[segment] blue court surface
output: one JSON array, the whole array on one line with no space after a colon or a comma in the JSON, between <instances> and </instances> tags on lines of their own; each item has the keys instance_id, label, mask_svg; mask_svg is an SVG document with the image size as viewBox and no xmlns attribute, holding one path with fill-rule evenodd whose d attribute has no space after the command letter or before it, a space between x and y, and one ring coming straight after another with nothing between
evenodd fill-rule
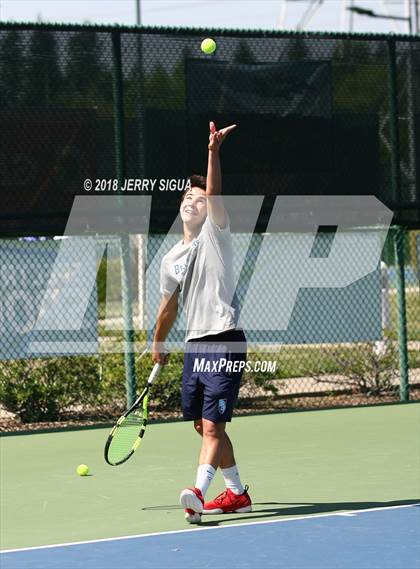
<instances>
[{"instance_id":1,"label":"blue court surface","mask_svg":"<svg viewBox=\"0 0 420 569\"><path fill-rule=\"evenodd\" d=\"M163 533L31 548L5 551L0 556L0 569L120 569L176 569L209 568L214 569L277 568L282 567L290 569L372 569L416 569L420 568L420 504L294 518L267 522L245 523L223 527L197 528Z\"/></svg>"}]
</instances>

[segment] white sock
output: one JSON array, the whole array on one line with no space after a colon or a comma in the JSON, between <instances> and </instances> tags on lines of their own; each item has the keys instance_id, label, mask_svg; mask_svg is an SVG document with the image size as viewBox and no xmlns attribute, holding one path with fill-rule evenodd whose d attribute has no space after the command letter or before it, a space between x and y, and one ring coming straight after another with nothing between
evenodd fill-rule
<instances>
[{"instance_id":1,"label":"white sock","mask_svg":"<svg viewBox=\"0 0 420 569\"><path fill-rule=\"evenodd\" d=\"M203 497L204 497L206 492L210 485L211 481L212 481L216 471L212 465L208 464L200 464L197 469L197 474L195 486L196 488L200 489Z\"/></svg>"},{"instance_id":2,"label":"white sock","mask_svg":"<svg viewBox=\"0 0 420 569\"><path fill-rule=\"evenodd\" d=\"M230 489L233 492L238 495L242 494L244 492L244 488L241 482L237 465L233 465L232 467L221 469L222 474L224 478L226 488Z\"/></svg>"}]
</instances>

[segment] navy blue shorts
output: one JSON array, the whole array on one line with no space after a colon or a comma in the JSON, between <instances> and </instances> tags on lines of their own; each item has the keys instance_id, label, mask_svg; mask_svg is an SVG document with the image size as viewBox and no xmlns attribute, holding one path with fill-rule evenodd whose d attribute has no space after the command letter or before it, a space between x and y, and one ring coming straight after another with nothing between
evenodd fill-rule
<instances>
[{"instance_id":1,"label":"navy blue shorts","mask_svg":"<svg viewBox=\"0 0 420 569\"><path fill-rule=\"evenodd\" d=\"M223 333L192 340L186 343L186 350L184 358L184 363L182 389L182 404L184 420L196 420L204 418L214 422L230 422L239 391L240 383L246 363L246 339L242 330L232 330Z\"/></svg>"}]
</instances>

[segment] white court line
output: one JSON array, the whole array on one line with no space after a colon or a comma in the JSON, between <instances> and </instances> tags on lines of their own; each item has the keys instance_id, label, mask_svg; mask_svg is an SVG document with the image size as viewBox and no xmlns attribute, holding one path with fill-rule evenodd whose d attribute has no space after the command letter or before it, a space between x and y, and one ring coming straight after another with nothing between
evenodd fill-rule
<instances>
[{"instance_id":1,"label":"white court line","mask_svg":"<svg viewBox=\"0 0 420 569\"><path fill-rule=\"evenodd\" d=\"M358 514L347 512L343 512L336 514L340 516L350 517L354 517Z\"/></svg>"},{"instance_id":2,"label":"white court line","mask_svg":"<svg viewBox=\"0 0 420 569\"><path fill-rule=\"evenodd\" d=\"M420 506L420 503L392 506L387 506L375 508L369 508L357 510L350 510L346 512L338 512L323 514L318 514L272 520L267 520L229 524L223 526L197 527L193 529L173 530L143 534L98 539L81 541L63 543L59 544L45 545L5 550L0 551L0 554L11 553L15 553L27 551L65 547L96 543L134 539L157 536L187 533L194 533L198 531L202 531L221 530L234 527L239 527L265 524L282 523L303 520L318 518L348 515L349 516L354 516L360 513L378 511L407 508Z\"/></svg>"}]
</instances>

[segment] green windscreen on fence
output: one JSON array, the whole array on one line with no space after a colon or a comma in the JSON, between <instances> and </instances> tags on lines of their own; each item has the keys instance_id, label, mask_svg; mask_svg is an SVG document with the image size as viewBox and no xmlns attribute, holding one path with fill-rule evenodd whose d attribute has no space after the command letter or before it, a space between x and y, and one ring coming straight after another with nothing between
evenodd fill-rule
<instances>
[{"instance_id":1,"label":"green windscreen on fence","mask_svg":"<svg viewBox=\"0 0 420 569\"><path fill-rule=\"evenodd\" d=\"M234 195L374 195L395 212L394 222L419 228L420 111L420 39L412 37L213 31L218 48L212 57L200 52L201 32L196 30L0 24L0 168L1 172L0 235L57 235L63 232L75 195L85 195L84 179L116 179L116 153L114 144L115 108L115 60L112 49L112 33L121 36L121 87L125 132L123 158L126 178L177 179L205 171L209 119L221 126L235 121L239 126L224 152L224 193ZM153 196L151 231L158 233L167 230L177 212L178 192L156 192Z\"/></svg>"}]
</instances>

